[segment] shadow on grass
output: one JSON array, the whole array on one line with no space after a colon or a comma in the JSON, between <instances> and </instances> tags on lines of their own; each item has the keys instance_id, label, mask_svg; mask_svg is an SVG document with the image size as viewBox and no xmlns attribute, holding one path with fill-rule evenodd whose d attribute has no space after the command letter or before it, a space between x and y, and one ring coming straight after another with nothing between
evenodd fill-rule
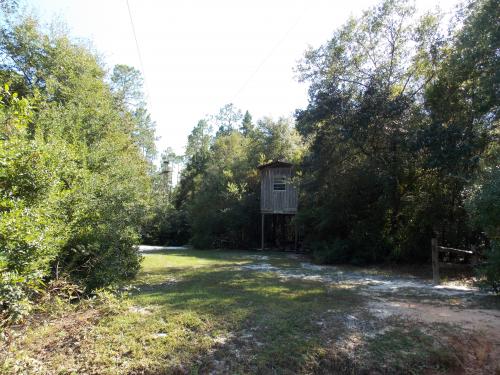
<instances>
[{"instance_id":1,"label":"shadow on grass","mask_svg":"<svg viewBox=\"0 0 500 375\"><path fill-rule=\"evenodd\" d=\"M237 304L246 301L255 301L271 303L304 302L329 302L335 305L341 304L356 305L362 303L362 298L350 290L327 287L322 282L297 279L282 279L276 275L258 271L234 269L232 265L219 265L215 267L200 267L187 272L185 268L168 268L167 274L165 269L160 269L143 274L144 284L140 280L135 285L139 290L133 294L134 298L150 299L159 304L167 304L172 307L178 306L182 308L193 305L192 301L197 300L201 294L207 298L206 304L216 305L221 304L220 300L229 298Z\"/></svg>"},{"instance_id":2,"label":"shadow on grass","mask_svg":"<svg viewBox=\"0 0 500 375\"><path fill-rule=\"evenodd\" d=\"M155 337L158 333L165 334L163 338L146 340L148 350L138 347L137 358L150 357L148 364L137 364L132 372L174 373L177 366L182 366L180 373L249 373L272 374L313 373L357 373L367 364L356 360L357 351L350 346L354 343L361 349L367 348L377 355L376 362L403 355L406 350L420 350L411 365L429 366L429 358L444 362L445 356L426 351L414 343L426 339L426 348L431 339L418 334L405 339L406 330L381 336L375 335L383 324L372 316L365 307L365 299L356 288L348 289L339 284L325 284L318 280L287 279L274 272L268 272L241 266L254 263L300 268L300 260L294 260L281 254L234 251L184 251L164 251L157 259L153 254L144 264L144 268L134 285L139 289L130 296L133 303L150 312L144 316L130 315L126 334L134 340L144 340L144 336ZM392 350L388 355L378 353L373 348L379 340ZM372 332L377 341L366 340L365 332ZM125 320L116 324L114 330L122 330ZM350 349L346 352L338 349L343 345ZM394 362L395 369L400 365Z\"/></svg>"},{"instance_id":3,"label":"shadow on grass","mask_svg":"<svg viewBox=\"0 0 500 375\"><path fill-rule=\"evenodd\" d=\"M346 314L363 305L362 297L350 290L327 287L318 281L284 280L273 274L249 270L235 269L234 265L218 265L193 269L180 268L168 268L145 273L144 276L155 281L135 284L140 289L132 295L132 300L142 306L156 306L156 316L165 318L188 311L211 322L213 332L219 332L224 338L224 343L216 346L216 350L202 359L202 373L213 371L218 372L283 373L300 367L307 359L307 355L321 347L321 331L325 329L321 324L322 315L329 310ZM344 324L338 324L334 327L330 327L332 336L341 336L345 330ZM224 368L212 368L217 363Z\"/></svg>"},{"instance_id":4,"label":"shadow on grass","mask_svg":"<svg viewBox=\"0 0 500 375\"><path fill-rule=\"evenodd\" d=\"M147 255L163 255L179 257L193 257L206 260L221 260L225 261L238 260L252 261L253 260L263 260L267 258L271 260L279 260L294 259L292 258L288 258L286 253L274 251L263 251L241 250L230 250L224 249L208 250L192 249L175 250L165 250L143 251L140 253ZM300 254L301 260L308 259L304 254ZM296 253L291 253L287 255L293 255Z\"/></svg>"}]
</instances>

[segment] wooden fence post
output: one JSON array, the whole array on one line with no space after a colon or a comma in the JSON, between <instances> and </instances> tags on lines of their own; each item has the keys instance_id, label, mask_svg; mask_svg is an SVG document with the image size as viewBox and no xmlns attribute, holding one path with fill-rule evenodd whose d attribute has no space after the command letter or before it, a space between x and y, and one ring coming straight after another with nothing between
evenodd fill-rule
<instances>
[{"instance_id":1,"label":"wooden fence post","mask_svg":"<svg viewBox=\"0 0 500 375\"><path fill-rule=\"evenodd\" d=\"M437 239L432 237L431 241L432 255L432 260L433 280L434 284L439 284L440 282L439 267L439 252L437 244Z\"/></svg>"}]
</instances>

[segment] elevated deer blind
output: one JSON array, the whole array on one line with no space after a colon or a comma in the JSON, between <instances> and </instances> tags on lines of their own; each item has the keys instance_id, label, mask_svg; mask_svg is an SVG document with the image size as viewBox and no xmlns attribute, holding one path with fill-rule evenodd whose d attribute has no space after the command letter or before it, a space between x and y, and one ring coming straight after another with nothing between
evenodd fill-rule
<instances>
[{"instance_id":1,"label":"elevated deer blind","mask_svg":"<svg viewBox=\"0 0 500 375\"><path fill-rule=\"evenodd\" d=\"M275 161L270 163L259 166L261 178L261 192L260 207L262 223L261 224L261 248L264 248L266 233L266 215L271 217L270 227L267 228L271 235L275 246L280 247L290 241L290 228L293 216L297 213L298 201L298 195L296 187L292 184L293 170L293 164L282 161ZM294 235L295 249L297 245L297 232L296 227L293 229Z\"/></svg>"}]
</instances>

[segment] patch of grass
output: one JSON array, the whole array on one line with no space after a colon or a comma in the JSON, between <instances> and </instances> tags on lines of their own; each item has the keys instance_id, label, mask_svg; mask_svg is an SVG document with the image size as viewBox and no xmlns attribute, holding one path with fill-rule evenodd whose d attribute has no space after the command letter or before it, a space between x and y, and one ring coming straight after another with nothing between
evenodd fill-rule
<instances>
[{"instance_id":1,"label":"patch of grass","mask_svg":"<svg viewBox=\"0 0 500 375\"><path fill-rule=\"evenodd\" d=\"M360 305L363 300L355 294L345 290L332 291L320 283L300 280L282 280L272 273L240 269L241 265L265 262L282 268L297 266L297 262L286 258L281 254L266 254L265 260L251 257L256 254L241 252L225 252L184 251L176 253L148 255L136 283L138 290L130 299L134 305L146 307L148 312L140 314L132 312L102 323L95 332L101 337L98 341L102 351L98 359L103 365L122 371L141 371L147 368L158 372L167 371L207 372L212 371L280 373L293 372L304 364L309 353L321 344L319 334L322 328L314 320L326 310L332 308L349 311ZM118 353L111 353L106 347L121 348L133 348L124 362L113 362L113 358L124 356ZM122 331L121 342L115 342L118 330Z\"/></svg>"},{"instance_id":2,"label":"patch of grass","mask_svg":"<svg viewBox=\"0 0 500 375\"><path fill-rule=\"evenodd\" d=\"M25 373L176 374L232 373L237 374L356 373L360 370L378 369L384 372L404 372L409 369L447 368L453 360L431 333L398 325L378 335L365 335L380 330L385 323L372 316L365 307L366 295L360 294L357 288L349 288L341 284L328 284L306 278L287 278L286 271L294 269L305 274L328 272L321 269L311 271L301 267L302 260L292 258L282 253L261 253L237 251L212 251L182 250L146 254L141 271L134 283L129 297L121 300L108 296L109 302L101 296L101 304L80 305L41 324L33 324L8 342L0 356L0 370L6 373ZM270 267L281 270L284 274L266 271Z\"/></svg>"},{"instance_id":3,"label":"patch of grass","mask_svg":"<svg viewBox=\"0 0 500 375\"><path fill-rule=\"evenodd\" d=\"M450 345L446 338L450 336L452 328L442 325L437 325L433 329L420 327L417 327L413 324L400 325L388 330L369 339L366 344L366 349L368 356L372 368L376 368L385 373L396 373L419 374L426 370L446 371L455 368L461 367L462 361L461 357L463 354Z\"/></svg>"}]
</instances>

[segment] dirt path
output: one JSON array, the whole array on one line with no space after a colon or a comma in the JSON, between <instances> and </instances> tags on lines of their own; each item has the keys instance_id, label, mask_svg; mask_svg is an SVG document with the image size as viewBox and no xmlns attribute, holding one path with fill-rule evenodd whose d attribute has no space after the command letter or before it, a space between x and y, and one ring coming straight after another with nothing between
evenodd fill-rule
<instances>
[{"instance_id":1,"label":"dirt path","mask_svg":"<svg viewBox=\"0 0 500 375\"><path fill-rule=\"evenodd\" d=\"M170 250L172 251L185 250L189 248L185 246L167 246L147 245L139 245L138 247L138 251L142 253L148 253L155 252L168 251Z\"/></svg>"},{"instance_id":2,"label":"dirt path","mask_svg":"<svg viewBox=\"0 0 500 375\"><path fill-rule=\"evenodd\" d=\"M394 277L361 270L357 271L341 267L315 265L305 261L300 263L300 267L280 267L272 264L272 258L256 255L255 259L262 262L242 266L243 269L272 272L284 279L297 279L317 281L327 284L354 289L367 298L368 311L377 318L383 319L397 317L430 324L447 323L469 332L469 338L465 341L458 340L453 345L462 347L467 359L464 365L467 374L500 374L500 310L482 308L479 301L489 296L475 288L461 285L445 284L437 286L427 281L412 277ZM478 368L484 369L478 372Z\"/></svg>"},{"instance_id":3,"label":"dirt path","mask_svg":"<svg viewBox=\"0 0 500 375\"><path fill-rule=\"evenodd\" d=\"M369 302L369 308L371 312L380 317L401 316L416 321L428 323L445 323L455 325L471 333L467 341L455 341L454 345L466 353L467 361L464 365L467 374L483 373L500 374L500 311L472 308L455 307L447 305L436 305L427 303L392 301L378 297L377 301ZM486 372L478 372L477 368L483 368Z\"/></svg>"}]
</instances>

